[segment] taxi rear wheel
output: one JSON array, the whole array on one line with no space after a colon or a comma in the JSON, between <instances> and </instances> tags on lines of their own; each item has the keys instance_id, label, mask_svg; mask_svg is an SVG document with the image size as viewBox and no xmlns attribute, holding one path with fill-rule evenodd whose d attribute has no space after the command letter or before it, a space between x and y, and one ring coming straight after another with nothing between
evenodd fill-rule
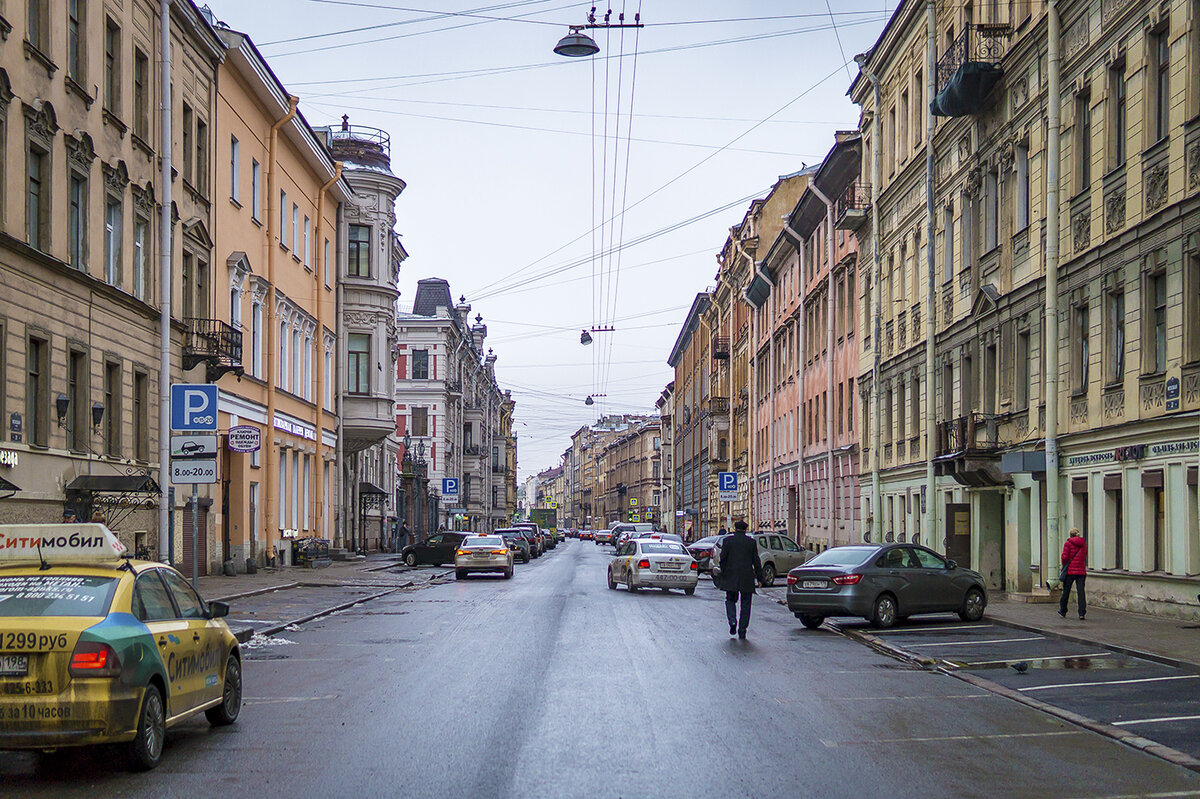
<instances>
[{"instance_id":1,"label":"taxi rear wheel","mask_svg":"<svg viewBox=\"0 0 1200 799\"><path fill-rule=\"evenodd\" d=\"M210 724L214 726L224 726L234 723L239 715L242 702L242 681L239 661L231 654L228 658L225 673L225 678L221 704L204 712Z\"/></svg>"},{"instance_id":2,"label":"taxi rear wheel","mask_svg":"<svg viewBox=\"0 0 1200 799\"><path fill-rule=\"evenodd\" d=\"M130 765L133 770L142 771L152 769L161 762L166 726L162 694L156 685L152 684L146 687L143 697L136 736L128 746Z\"/></svg>"},{"instance_id":3,"label":"taxi rear wheel","mask_svg":"<svg viewBox=\"0 0 1200 799\"><path fill-rule=\"evenodd\" d=\"M608 574L608 587L610 590L614 590L617 588L617 584L613 576L612 571L613 570L609 569Z\"/></svg>"},{"instance_id":4,"label":"taxi rear wheel","mask_svg":"<svg viewBox=\"0 0 1200 799\"><path fill-rule=\"evenodd\" d=\"M689 586L684 588L685 595L691 596L695 594L696 586Z\"/></svg>"},{"instance_id":5,"label":"taxi rear wheel","mask_svg":"<svg viewBox=\"0 0 1200 799\"><path fill-rule=\"evenodd\" d=\"M504 572L504 579L511 579L513 576L513 567L509 565Z\"/></svg>"},{"instance_id":6,"label":"taxi rear wheel","mask_svg":"<svg viewBox=\"0 0 1200 799\"><path fill-rule=\"evenodd\" d=\"M467 572L464 570L458 569L455 576L457 580L464 580L467 576Z\"/></svg>"}]
</instances>

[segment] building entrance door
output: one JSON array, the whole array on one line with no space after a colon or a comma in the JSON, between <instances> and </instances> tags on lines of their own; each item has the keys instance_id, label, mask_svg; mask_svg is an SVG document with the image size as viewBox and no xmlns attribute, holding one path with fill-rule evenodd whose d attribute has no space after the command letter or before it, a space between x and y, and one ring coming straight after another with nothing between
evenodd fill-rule
<instances>
[{"instance_id":1,"label":"building entrance door","mask_svg":"<svg viewBox=\"0 0 1200 799\"><path fill-rule=\"evenodd\" d=\"M945 543L947 557L966 567L970 567L971 561L971 538L970 505L966 503L946 503L945 530Z\"/></svg>"}]
</instances>

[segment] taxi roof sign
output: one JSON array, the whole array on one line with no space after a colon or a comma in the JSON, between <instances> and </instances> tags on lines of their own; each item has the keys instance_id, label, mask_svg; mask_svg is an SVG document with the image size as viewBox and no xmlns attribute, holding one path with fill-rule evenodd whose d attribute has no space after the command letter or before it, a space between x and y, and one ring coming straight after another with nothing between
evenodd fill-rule
<instances>
[{"instance_id":1,"label":"taxi roof sign","mask_svg":"<svg viewBox=\"0 0 1200 799\"><path fill-rule=\"evenodd\" d=\"M128 550L104 524L94 523L76 523L72 524L0 524L0 562L23 561L37 561L52 562L109 561L125 556Z\"/></svg>"}]
</instances>

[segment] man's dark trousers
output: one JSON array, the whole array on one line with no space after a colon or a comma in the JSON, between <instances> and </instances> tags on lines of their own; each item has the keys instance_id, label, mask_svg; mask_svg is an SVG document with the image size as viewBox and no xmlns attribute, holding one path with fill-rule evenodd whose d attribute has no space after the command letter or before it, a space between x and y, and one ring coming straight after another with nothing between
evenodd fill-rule
<instances>
[{"instance_id":1,"label":"man's dark trousers","mask_svg":"<svg viewBox=\"0 0 1200 799\"><path fill-rule=\"evenodd\" d=\"M740 632L746 632L750 619L752 599L754 594L753 589L745 591L726 591L726 609L728 622L731 630L735 628ZM737 610L739 595L741 608L739 623Z\"/></svg>"}]
</instances>

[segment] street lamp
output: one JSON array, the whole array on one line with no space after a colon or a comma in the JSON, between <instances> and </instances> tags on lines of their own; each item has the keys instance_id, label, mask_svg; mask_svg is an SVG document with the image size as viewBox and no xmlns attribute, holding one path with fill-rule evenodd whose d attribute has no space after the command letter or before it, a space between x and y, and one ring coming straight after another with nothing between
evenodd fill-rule
<instances>
[{"instance_id":1,"label":"street lamp","mask_svg":"<svg viewBox=\"0 0 1200 799\"><path fill-rule=\"evenodd\" d=\"M560 40L553 49L556 54L567 57L587 57L597 54L600 49L597 43L583 31L587 29L610 29L641 28L645 26L640 22L640 13L635 13L633 23L625 23L624 13L618 14L618 23L610 23L612 9L608 10L605 14L602 22L596 22L595 7L588 13L586 24L569 26L569 33Z\"/></svg>"}]
</instances>

